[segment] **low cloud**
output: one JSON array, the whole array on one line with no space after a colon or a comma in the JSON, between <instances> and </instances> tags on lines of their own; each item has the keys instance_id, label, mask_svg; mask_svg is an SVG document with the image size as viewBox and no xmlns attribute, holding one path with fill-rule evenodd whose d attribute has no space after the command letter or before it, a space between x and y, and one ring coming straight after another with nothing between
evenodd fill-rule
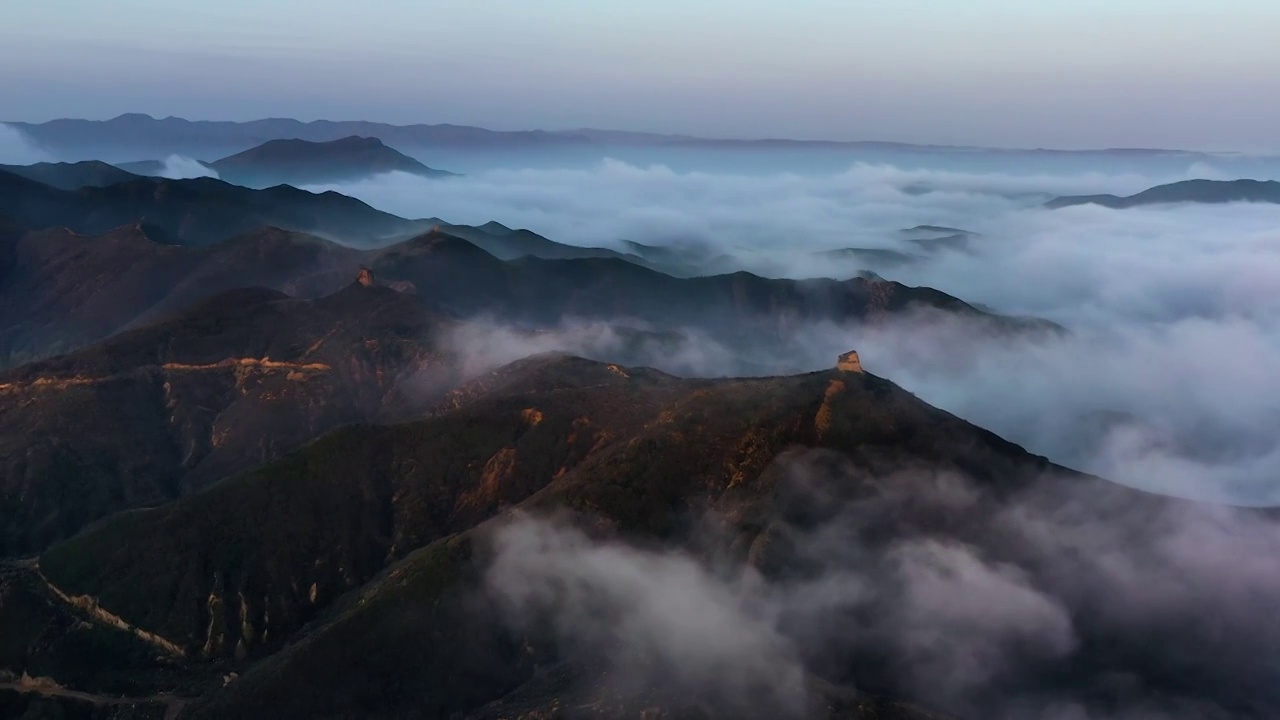
<instances>
[{"instance_id":1,"label":"low cloud","mask_svg":"<svg viewBox=\"0 0 1280 720\"><path fill-rule=\"evenodd\" d=\"M0 122L0 164L24 165L53 160L50 155L40 148L23 133L13 126Z\"/></svg>"},{"instance_id":2,"label":"low cloud","mask_svg":"<svg viewBox=\"0 0 1280 720\"><path fill-rule=\"evenodd\" d=\"M1280 711L1280 674L1266 659L1280 646L1280 623L1272 610L1280 598L1280 526L1259 512L1168 501L1075 479L1045 477L1013 496L993 495L963 476L920 469L870 479L858 468L818 450L782 456L783 473L768 522L757 537L746 567L720 553L633 547L620 540L591 540L563 520L519 518L499 532L486 586L504 603L508 622L524 633L547 629L568 661L608 659L617 690L664 686L677 696L732 695L742 687L797 714L813 700L800 676L818 677L875 693L890 693L936 709L995 719L1116 720L1266 717ZM720 545L734 546L732 525L712 516L700 535L721 533Z\"/></svg>"},{"instance_id":3,"label":"low cloud","mask_svg":"<svg viewBox=\"0 0 1280 720\"><path fill-rule=\"evenodd\" d=\"M474 318L451 329L442 342L452 352L464 376L475 376L527 356L545 353L567 353L601 361L652 367L681 376L721 376L774 374L779 367L771 353L758 353L759 363L753 362L752 356L716 340L704 331L692 328L656 328L649 324L622 318L612 321L566 318L556 327L533 329L511 327L492 317ZM800 363L788 368L799 373L806 364Z\"/></svg>"},{"instance_id":4,"label":"low cloud","mask_svg":"<svg viewBox=\"0 0 1280 720\"><path fill-rule=\"evenodd\" d=\"M183 179L201 177L208 177L219 178L218 174L214 169L199 161L181 155L170 155L162 163L162 167L159 172L160 177L172 179Z\"/></svg>"},{"instance_id":5,"label":"low cloud","mask_svg":"<svg viewBox=\"0 0 1280 720\"><path fill-rule=\"evenodd\" d=\"M597 543L578 531L535 520L508 525L497 537L496 559L488 572L488 590L501 601L514 625L527 632L549 627L562 652L583 663L604 663L605 680L613 691L631 697L650 695L698 698L742 718L798 718L804 714L806 699L802 668L790 642L777 630L777 609L766 599L759 576L749 570L732 578L716 577L693 556L680 553L644 552L619 543Z\"/></svg>"},{"instance_id":6,"label":"low cloud","mask_svg":"<svg viewBox=\"0 0 1280 720\"><path fill-rule=\"evenodd\" d=\"M1221 320L1191 319L1117 329L1080 326L1067 335L1014 336L994 333L986 324L930 312L900 316L890 322L871 324L813 323L796 327L782 342L767 334L735 333L732 339L693 328L658 328L622 319L612 321L563 320L557 327L534 330L510 327L490 317L459 325L445 340L467 375L475 375L534 353L563 352L609 362L652 367L678 375L705 377L784 375L830 368L840 352L857 348L868 372L887 377L928 401L1063 464L1150 491L1231 504L1264 505L1280 503L1274 479L1280 476L1280 437L1273 431L1280 423L1280 381L1270 369L1280 366L1280 335L1267 335L1259 323L1239 317Z\"/></svg>"}]
</instances>

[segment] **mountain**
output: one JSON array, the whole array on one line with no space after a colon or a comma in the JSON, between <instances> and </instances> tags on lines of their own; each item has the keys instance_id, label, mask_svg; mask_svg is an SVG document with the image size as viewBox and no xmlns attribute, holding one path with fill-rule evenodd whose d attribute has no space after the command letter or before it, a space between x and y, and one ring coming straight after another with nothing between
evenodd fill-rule
<instances>
[{"instance_id":1,"label":"mountain","mask_svg":"<svg viewBox=\"0 0 1280 720\"><path fill-rule=\"evenodd\" d=\"M442 232L467 240L502 260L511 260L525 256L531 256L548 259L612 258L625 260L637 264L653 267L652 263L637 254L623 253L607 248L574 246L556 242L527 229L512 229L494 221L477 226L450 224L438 219L427 220L432 223Z\"/></svg>"},{"instance_id":2,"label":"mountain","mask_svg":"<svg viewBox=\"0 0 1280 720\"><path fill-rule=\"evenodd\" d=\"M447 371L437 337L452 322L428 310L411 297L367 282L365 277L336 293L310 301L296 300L272 289L241 289L218 295L167 321L125 333L78 352L0 372L0 555L28 552L75 532L87 523L114 511L165 502L235 471L265 462L340 424L377 417L387 405L403 406L399 382L411 377L423 388L434 373Z\"/></svg>"},{"instance_id":3,"label":"mountain","mask_svg":"<svg viewBox=\"0 0 1280 720\"><path fill-rule=\"evenodd\" d=\"M678 135L580 128L560 131L495 131L476 127L445 124L396 125L364 121L301 121L281 117L244 122L195 121L174 117L157 118L138 113L129 113L107 120L57 119L42 123L6 122L43 148L61 156L102 159L111 162L175 154L191 157L218 157L246 150L272 140L292 138L313 142L328 142L351 136L376 137L393 146L403 148L518 148L595 145L672 146L741 149L779 148L858 149L929 152L948 151L1050 155L1141 156L1173 156L1191 161L1213 159L1209 155L1176 150L1152 149L1110 149L1071 151L1036 149L1008 150L1003 149L908 144L895 142L764 139L717 139Z\"/></svg>"},{"instance_id":4,"label":"mountain","mask_svg":"<svg viewBox=\"0 0 1280 720\"><path fill-rule=\"evenodd\" d=\"M1111 195L1069 196L1056 198L1046 203L1046 207L1053 209L1080 205L1093 204L1115 209L1121 209L1162 203L1217 203L1240 202L1280 203L1280 182L1243 179L1231 181L1192 180L1157 186L1132 196L1122 197Z\"/></svg>"},{"instance_id":5,"label":"mountain","mask_svg":"<svg viewBox=\"0 0 1280 720\"><path fill-rule=\"evenodd\" d=\"M173 179L143 178L128 174L129 181L112 186L65 192L17 174L0 171L0 215L20 227L32 228L64 227L85 235L99 234L139 222L145 223L155 241L179 245L206 245L268 226L323 236L356 246L382 243L410 236L434 226L475 243L503 260L529 255L552 259L615 258L646 265L642 257L609 249L581 247L559 243L525 229L511 229L495 222L474 226L450 224L438 219L407 220L372 208L358 200L333 192L316 194L290 187L250 189L212 178Z\"/></svg>"},{"instance_id":6,"label":"mountain","mask_svg":"<svg viewBox=\"0 0 1280 720\"><path fill-rule=\"evenodd\" d=\"M265 227L203 248L177 246L155 241L152 228L136 222L93 238L60 228L38 231L0 233L0 368L72 351L127 329L158 321L219 293L242 287L267 287L301 298L314 298L337 290L354 278L360 263L360 252L308 235Z\"/></svg>"},{"instance_id":7,"label":"mountain","mask_svg":"<svg viewBox=\"0 0 1280 720\"><path fill-rule=\"evenodd\" d=\"M438 230L371 253L368 263L379 277L411 284L419 295L462 317L489 314L509 321L551 325L567 317L641 320L667 327L684 325L704 328L728 339L780 338L812 321L874 321L921 310L933 310L990 323L993 330L1061 330L1049 322L991 315L937 290L860 277L847 280L820 279L798 280L764 278L746 272L681 279L616 258L546 259L528 256L503 262L468 242Z\"/></svg>"},{"instance_id":8,"label":"mountain","mask_svg":"<svg viewBox=\"0 0 1280 720\"><path fill-rule=\"evenodd\" d=\"M379 211L358 200L333 192L316 194L284 185L257 191L210 178L179 179L139 178L106 187L84 187L74 191L64 191L8 173L0 172L0 214L19 226L34 229L62 226L84 235L94 235L139 222L147 224L156 240L175 245L207 245L268 226L338 239L350 245L368 245L386 242L388 238L407 235L420 228L421 224Z\"/></svg>"},{"instance_id":9,"label":"mountain","mask_svg":"<svg viewBox=\"0 0 1280 720\"><path fill-rule=\"evenodd\" d=\"M101 158L111 162L176 154L192 157L220 157L241 152L271 141L290 138L317 143L329 142L353 136L376 137L395 147L524 147L548 145L579 144L593 141L589 133L530 131L503 132L450 124L400 126L366 121L326 121L302 122L294 119L274 118L241 123L222 121L194 121L173 117L158 119L144 114L128 113L109 120L58 119L43 123L6 122L46 150L60 154Z\"/></svg>"},{"instance_id":10,"label":"mountain","mask_svg":"<svg viewBox=\"0 0 1280 720\"><path fill-rule=\"evenodd\" d=\"M1183 696L1233 706L1249 717L1266 717L1278 706L1274 684L1252 685L1272 671L1232 660L1219 618L1187 621L1174 614L1119 627L1121 594L1094 594L1105 580L1069 568L1090 563L1089 544L1061 556L1040 554L1064 532L1141 539L1149 529L1188 521L1195 506L1127 489L1064 469L933 407L874 374L835 369L789 377L697 380L566 356L541 356L503 367L449 393L429 416L406 424L348 426L267 465L161 507L116 516L43 554L22 576L57 597L70 597L144 638L174 667L212 679L188 684L190 718L401 717L508 718L571 717L836 718L889 719L960 717L1045 717L1035 706L1014 715L985 712L1004 703L1069 696L1083 712L1141 698L1157 707ZM1060 623L1055 611L1012 587L1032 589L1068 615L1078 641L1040 648L1039 623ZM1007 641L1013 654L974 676L952 674L950 664ZM978 646L954 650L932 639L935 628L976 623ZM968 581L1017 599L986 614ZM986 689L950 694L947 677L985 677L997 676ZM935 685L913 683L922 665L943 668ZM917 631L923 645L894 645L895 633ZM795 657L777 644L778 632L804 649ZM917 581L928 595L903 595Z\"/></svg>"},{"instance_id":11,"label":"mountain","mask_svg":"<svg viewBox=\"0 0 1280 720\"><path fill-rule=\"evenodd\" d=\"M252 187L267 187L280 184L300 185L334 183L389 172L401 172L427 177L450 177L452 173L431 168L385 145L376 137L352 136L327 142L314 142L296 139L271 140L261 145L209 164L223 180Z\"/></svg>"},{"instance_id":12,"label":"mountain","mask_svg":"<svg viewBox=\"0 0 1280 720\"><path fill-rule=\"evenodd\" d=\"M929 311L965 317L994 331L1044 331L1053 325L989 314L935 290L861 277L850 280L770 280L749 275L678 279L619 260L545 260L527 257L505 263L468 242L436 231L384 249L360 252L278 230L265 230L202 249L152 243L143 226L131 226L94 239L59 230L23 235L13 247L5 283L4 339L10 359L73 347L151 319L161 320L75 352L0 372L0 393L8 400L0 414L0 459L8 458L0 500L8 518L0 548L34 549L110 511L158 502L305 441L332 425L408 409L395 384L406 372L418 373L428 357L440 373L451 374L466 364L452 356L475 350L438 344L439 316L497 318L526 332L505 342L538 342L528 330L559 327L570 318L667 330L694 327L743 357L719 372L750 366L752 352L787 341L813 321L885 321L901 313ZM659 332L607 328L602 351L645 359L681 344ZM374 269L359 271L362 283L306 301L266 288L229 291L177 314L177 304L257 281L316 295L352 276L361 262Z\"/></svg>"},{"instance_id":13,"label":"mountain","mask_svg":"<svg viewBox=\"0 0 1280 720\"><path fill-rule=\"evenodd\" d=\"M467 587L492 551L492 517L514 505L533 513L560 506L598 517L602 531L690 543L691 519L722 511L735 518L736 563L765 535L789 447L828 448L881 473L918 463L970 468L992 486L1025 484L1046 473L1071 474L919 401L882 379L837 371L751 380L685 380L647 370L554 356L522 360L459 390L434 416L410 424L345 428L294 455L163 508L120 516L41 557L40 569L49 582L68 594L92 596L102 608L180 648L190 662L224 662L250 670L196 711L194 717L393 717L417 710L427 717L501 717L525 705L549 708L565 698L563 673L592 675L533 639L532 649L507 636L496 610ZM835 717L885 717L852 703ZM902 710L890 718L925 716Z\"/></svg>"},{"instance_id":14,"label":"mountain","mask_svg":"<svg viewBox=\"0 0 1280 720\"><path fill-rule=\"evenodd\" d=\"M1007 331L1059 330L1048 322L998 316L930 288L915 288L877 278L776 280L745 273L679 278L636 264L646 261L605 250L562 245L527 231L502 232L492 223L481 228L462 226L438 229L380 249L356 250L301 233L262 227L214 244L192 247L168 244L177 219L160 216L163 226L134 222L92 238L64 228L40 231L0 230L0 367L73 351L121 330L159 320L215 293L245 286L268 287L305 299L336 291L362 266L369 266L379 278L410 291L423 306L441 308L460 317L493 316L512 324L555 328L568 319L641 322L659 330L689 327L704 329L721 340L758 345L780 340L816 321L874 321L925 310L957 315ZM260 214L239 213L247 226L257 217L281 219L289 216L268 203ZM235 193L302 193L289 187L257 192L210 181L214 188ZM461 232L512 259L505 261L450 232ZM197 197L185 206L200 214L220 205ZM55 195L54 212L67 199L51 188L35 186ZM329 195L302 195L307 201L327 205ZM229 228L236 213L229 211L216 227ZM100 214L90 213L80 227L93 227ZM188 187L193 181L146 181ZM178 231L195 232L195 223L177 225ZM108 214L110 221L129 217L126 211Z\"/></svg>"},{"instance_id":15,"label":"mountain","mask_svg":"<svg viewBox=\"0 0 1280 720\"><path fill-rule=\"evenodd\" d=\"M100 161L83 161L72 163L39 163L31 165L0 165L0 172L6 172L63 190L74 190L84 187L102 187L136 179L135 174Z\"/></svg>"}]
</instances>

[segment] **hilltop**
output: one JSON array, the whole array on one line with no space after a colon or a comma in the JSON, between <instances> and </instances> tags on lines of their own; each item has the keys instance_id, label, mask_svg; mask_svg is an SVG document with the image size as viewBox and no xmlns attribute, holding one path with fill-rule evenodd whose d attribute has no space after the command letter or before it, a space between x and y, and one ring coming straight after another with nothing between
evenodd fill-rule
<instances>
[{"instance_id":1,"label":"hilltop","mask_svg":"<svg viewBox=\"0 0 1280 720\"><path fill-rule=\"evenodd\" d=\"M1241 202L1280 203L1280 182L1243 179L1231 181L1192 180L1157 186L1132 196L1122 197L1111 195L1068 196L1056 198L1046 203L1046 207L1053 209L1080 205L1093 204L1115 209L1120 209L1166 203L1218 203Z\"/></svg>"},{"instance_id":2,"label":"hilltop","mask_svg":"<svg viewBox=\"0 0 1280 720\"><path fill-rule=\"evenodd\" d=\"M84 161L72 163L38 163L30 165L0 165L0 172L6 172L63 190L74 190L84 187L103 187L129 181L138 178L135 174L101 161Z\"/></svg>"}]
</instances>

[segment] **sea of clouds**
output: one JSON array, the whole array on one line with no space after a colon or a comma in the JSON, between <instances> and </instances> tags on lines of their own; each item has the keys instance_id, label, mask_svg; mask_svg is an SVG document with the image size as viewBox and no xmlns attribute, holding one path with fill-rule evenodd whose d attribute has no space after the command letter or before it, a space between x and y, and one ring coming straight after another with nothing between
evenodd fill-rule
<instances>
[{"instance_id":1,"label":"sea of clouds","mask_svg":"<svg viewBox=\"0 0 1280 720\"><path fill-rule=\"evenodd\" d=\"M933 403L1054 459L1131 485L1185 496L1246 504L1280 503L1280 338L1280 206L1247 204L1160 206L1115 211L1091 205L1048 211L1042 202L1060 194L1134 193L1159 183L1198 177L1225 178L1228 172L1197 161L1178 173L1094 170L1055 175L1019 169L980 173L859 164L842 173L737 175L644 167L607 160L589 169L497 170L437 182L394 173L335 187L383 209L410 217L439 216L456 223L479 224L490 220L530 229L564 243L622 248L620 240L696 250L694 255L769 276L846 278L866 268L907 284L933 287L1000 313L1045 317L1070 329L1066 337L992 338L965 323L902 322L874 327L821 325L805 329L786 347L726 348L691 330L684 345L637 358L676 373L714 375L812 370L827 366L836 352L857 347L869 371L887 377ZM562 336L514 336L497 321L491 323L495 337L467 337L493 359L557 349L603 357L622 346L604 326L566 321ZM963 249L922 250L899 231L926 223L977 232ZM844 247L891 249L918 257L917 262L887 267L815 254Z\"/></svg>"}]
</instances>

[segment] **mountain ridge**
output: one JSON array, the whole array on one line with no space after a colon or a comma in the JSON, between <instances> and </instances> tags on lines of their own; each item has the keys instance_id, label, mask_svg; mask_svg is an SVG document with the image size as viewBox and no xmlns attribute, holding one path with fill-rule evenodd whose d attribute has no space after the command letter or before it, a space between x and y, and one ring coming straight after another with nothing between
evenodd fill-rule
<instances>
[{"instance_id":1,"label":"mountain ridge","mask_svg":"<svg viewBox=\"0 0 1280 720\"><path fill-rule=\"evenodd\" d=\"M413 147L447 146L484 148L559 145L617 144L695 146L729 148L802 147L827 148L890 148L909 151L980 151L997 153L1167 155L1211 158L1211 153L1160 148L1110 148L1075 150L1040 148L990 148L960 145L936 145L874 140L798 140L775 138L736 139L699 137L690 135L595 129L497 131L480 127L445 123L399 125L368 121L299 120L288 118L269 118L242 122L186 119L175 117L156 118L142 113L128 113L106 120L62 118L39 123L14 121L6 123L26 134L39 145L71 152L108 151L114 146L119 156L107 160L136 160L120 153L147 150L201 155L210 152L234 153L279 138L297 138L314 141L327 141L350 135L373 135L394 146Z\"/></svg>"},{"instance_id":2,"label":"mountain ridge","mask_svg":"<svg viewBox=\"0 0 1280 720\"><path fill-rule=\"evenodd\" d=\"M1201 180L1184 181L1156 186L1131 196L1102 195L1064 196L1048 201L1044 206L1050 209L1092 204L1114 209L1123 209L1142 206L1172 203L1195 203L1214 204L1234 202L1280 203L1280 181L1243 179L1229 181Z\"/></svg>"}]
</instances>

